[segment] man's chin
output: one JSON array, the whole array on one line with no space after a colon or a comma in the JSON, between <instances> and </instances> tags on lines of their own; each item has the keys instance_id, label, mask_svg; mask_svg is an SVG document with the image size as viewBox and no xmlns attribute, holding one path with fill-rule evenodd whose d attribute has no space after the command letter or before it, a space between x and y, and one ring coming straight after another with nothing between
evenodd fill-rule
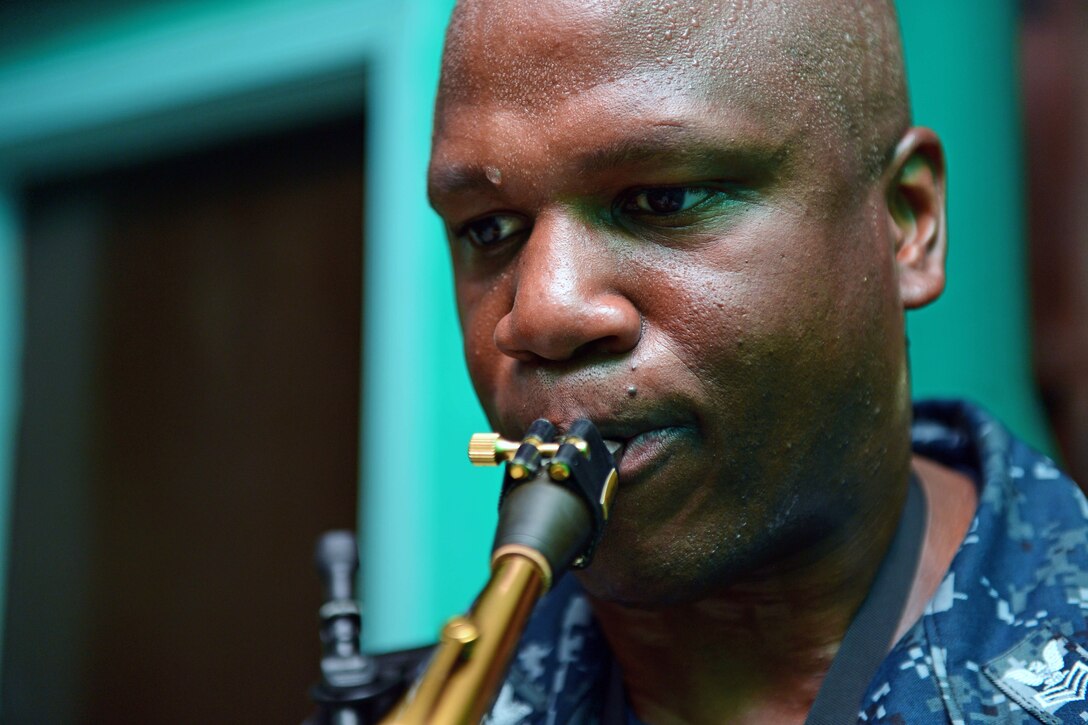
<instances>
[{"instance_id":1,"label":"man's chin","mask_svg":"<svg viewBox=\"0 0 1088 725\"><path fill-rule=\"evenodd\" d=\"M672 592L660 591L655 587L651 590L642 584L611 578L603 580L588 572L577 572L576 575L584 591L593 601L609 605L632 609L652 610L668 606L676 601Z\"/></svg>"},{"instance_id":2,"label":"man's chin","mask_svg":"<svg viewBox=\"0 0 1088 725\"><path fill-rule=\"evenodd\" d=\"M592 566L575 574L586 593L594 600L627 608L650 610L682 605L696 602L707 596L713 588L720 585L719 577L715 577L715 586L710 586L709 582L663 566L655 571L646 568L632 569L629 562L623 567L608 567L602 562L595 562Z\"/></svg>"},{"instance_id":3,"label":"man's chin","mask_svg":"<svg viewBox=\"0 0 1088 725\"><path fill-rule=\"evenodd\" d=\"M675 541L654 546L652 540L609 539L605 536L590 567L573 572L587 594L595 600L638 609L656 609L688 605L719 597L733 588L755 578L780 553L775 542L764 540L737 540L731 536L718 537L712 545L710 536L694 537L695 546L677 546ZM723 540L735 539L732 546L724 545Z\"/></svg>"}]
</instances>

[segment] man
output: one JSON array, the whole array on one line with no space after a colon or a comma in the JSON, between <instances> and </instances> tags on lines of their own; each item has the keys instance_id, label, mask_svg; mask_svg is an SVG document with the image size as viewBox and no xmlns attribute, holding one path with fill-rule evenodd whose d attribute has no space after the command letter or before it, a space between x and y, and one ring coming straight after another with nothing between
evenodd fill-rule
<instances>
[{"instance_id":1,"label":"man","mask_svg":"<svg viewBox=\"0 0 1088 725\"><path fill-rule=\"evenodd\" d=\"M941 141L930 130L911 127L893 3L883 0L724 0L691 4L632 0L464 0L453 13L443 64L429 182L431 201L448 226L468 367L485 410L495 429L515 439L539 416L563 426L582 416L623 445L612 521L590 567L561 583L538 608L492 716L494 722L796 723L818 721L1080 721L1088 680L1088 654L1078 649L1079 586L1088 586L1082 501L1070 486L1049 486L1046 500L1022 489L1059 476L1050 464L1009 443L984 413L961 405L930 406L915 413L914 452L903 312L932 302L944 288L945 186ZM866 606L897 566L903 573L892 602ZM876 608L885 628L864 636L853 625ZM1004 556L991 579L976 560ZM828 703L846 692L848 718Z\"/></svg>"}]
</instances>

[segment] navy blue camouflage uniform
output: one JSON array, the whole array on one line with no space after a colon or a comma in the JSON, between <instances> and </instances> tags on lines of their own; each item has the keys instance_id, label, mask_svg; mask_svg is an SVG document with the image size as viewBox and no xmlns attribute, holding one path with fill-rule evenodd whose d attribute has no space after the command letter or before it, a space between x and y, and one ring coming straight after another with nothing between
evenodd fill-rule
<instances>
[{"instance_id":1,"label":"navy blue camouflage uniform","mask_svg":"<svg viewBox=\"0 0 1088 725\"><path fill-rule=\"evenodd\" d=\"M1050 461L1011 436L1002 425L981 409L963 402L917 403L912 433L914 451L968 475L979 488L979 507L968 533L923 616L894 647L878 669L861 704L858 723L1088 723L1088 632L1084 620L1088 599L1088 505L1077 487ZM488 718L489 725L598 723L607 698L611 656L575 577L565 576L539 605L522 639L512 669ZM640 722L628 711L628 723Z\"/></svg>"}]
</instances>

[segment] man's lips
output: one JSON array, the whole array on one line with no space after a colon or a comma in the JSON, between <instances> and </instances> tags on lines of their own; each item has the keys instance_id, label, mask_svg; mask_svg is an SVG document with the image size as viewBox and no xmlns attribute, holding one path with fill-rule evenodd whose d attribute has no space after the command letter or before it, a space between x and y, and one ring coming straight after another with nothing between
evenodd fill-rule
<instances>
[{"instance_id":1,"label":"man's lips","mask_svg":"<svg viewBox=\"0 0 1088 725\"><path fill-rule=\"evenodd\" d=\"M539 411L538 416L552 421L560 431L566 431L575 420L584 418L593 422L604 440L616 444L612 451L621 479L635 475L648 466L666 448L671 448L674 439L690 434L695 428L694 421L683 413L691 409L683 400L669 400L647 401L642 405L599 406L597 410L588 405L582 405L559 414L555 411ZM535 418L529 419L522 414L507 430L524 431Z\"/></svg>"},{"instance_id":2,"label":"man's lips","mask_svg":"<svg viewBox=\"0 0 1088 725\"><path fill-rule=\"evenodd\" d=\"M660 463L671 448L690 432L690 428L683 426L665 426L647 430L621 441L621 447L614 456L621 481L634 479L651 467Z\"/></svg>"}]
</instances>

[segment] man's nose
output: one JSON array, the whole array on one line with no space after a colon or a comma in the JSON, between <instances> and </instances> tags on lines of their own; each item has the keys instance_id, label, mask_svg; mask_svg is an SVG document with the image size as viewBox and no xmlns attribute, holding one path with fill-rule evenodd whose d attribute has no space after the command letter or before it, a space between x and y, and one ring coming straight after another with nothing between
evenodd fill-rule
<instances>
[{"instance_id":1,"label":"man's nose","mask_svg":"<svg viewBox=\"0 0 1088 725\"><path fill-rule=\"evenodd\" d=\"M640 339L642 322L639 310L622 290L625 273L607 241L575 219L560 216L546 217L541 215L518 254L514 274L515 291L511 308L495 328L495 343L504 354L525 361L566 361L588 354L620 355L633 349Z\"/></svg>"}]
</instances>

